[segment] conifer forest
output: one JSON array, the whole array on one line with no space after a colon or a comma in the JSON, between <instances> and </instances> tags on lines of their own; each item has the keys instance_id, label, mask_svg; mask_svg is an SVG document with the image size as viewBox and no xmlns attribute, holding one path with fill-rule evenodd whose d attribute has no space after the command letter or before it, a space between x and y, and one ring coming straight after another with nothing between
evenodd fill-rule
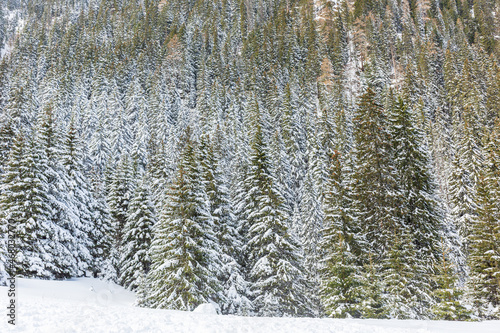
<instances>
[{"instance_id":1,"label":"conifer forest","mask_svg":"<svg viewBox=\"0 0 500 333\"><path fill-rule=\"evenodd\" d=\"M56 280L87 276L113 281L137 293L137 306L166 309L191 310L203 303L213 303L221 314L252 316L474 320L500 319L500 0L0 0L0 286L11 276ZM9 265L8 240L15 239L14 265Z\"/></svg>"}]
</instances>

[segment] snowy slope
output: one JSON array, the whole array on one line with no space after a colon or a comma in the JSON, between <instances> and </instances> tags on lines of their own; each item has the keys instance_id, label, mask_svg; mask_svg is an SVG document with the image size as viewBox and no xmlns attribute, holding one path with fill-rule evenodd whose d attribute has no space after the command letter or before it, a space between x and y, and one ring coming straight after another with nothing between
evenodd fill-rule
<instances>
[{"instance_id":1,"label":"snowy slope","mask_svg":"<svg viewBox=\"0 0 500 333\"><path fill-rule=\"evenodd\" d=\"M322 332L349 333L371 332L376 333L463 333L474 332L489 333L500 332L500 322L463 323L430 321L362 320L312 319L286 318L254 318L230 316L221 316L213 314L138 308L133 306L135 295L118 286L94 279L83 278L66 281L49 281L18 279L18 312L17 316L18 324L15 329L8 325L5 314L1 316L0 332L106 332L164 332L175 333L179 332L200 333L210 332L217 333L290 333L297 332L318 333ZM0 287L0 302L2 309L7 303L7 291L5 287Z\"/></svg>"}]
</instances>

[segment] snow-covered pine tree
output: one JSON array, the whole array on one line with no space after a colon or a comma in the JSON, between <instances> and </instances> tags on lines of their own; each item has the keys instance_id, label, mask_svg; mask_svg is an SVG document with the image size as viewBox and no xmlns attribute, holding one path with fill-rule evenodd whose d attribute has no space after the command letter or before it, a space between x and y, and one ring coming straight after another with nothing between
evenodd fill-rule
<instances>
[{"instance_id":1,"label":"snow-covered pine tree","mask_svg":"<svg viewBox=\"0 0 500 333\"><path fill-rule=\"evenodd\" d=\"M247 197L247 207L253 207L248 216L248 242L245 247L249 272L249 278L252 284L251 288L254 298L253 302L257 313L262 316L303 316L311 314L311 306L305 296L305 291L308 287L301 261L299 245L295 239L289 233L281 195L276 189L275 180L270 164L266 145L256 110L255 133L251 144L250 167L245 183L248 190Z\"/></svg>"},{"instance_id":2,"label":"snow-covered pine tree","mask_svg":"<svg viewBox=\"0 0 500 333\"><path fill-rule=\"evenodd\" d=\"M359 307L363 318L367 318L382 319L389 318L388 310L385 305L384 292L384 285L382 277L382 273L383 265L377 261L374 260L374 256L370 253L368 253L368 260L363 268L362 275L363 296L362 301Z\"/></svg>"},{"instance_id":3,"label":"snow-covered pine tree","mask_svg":"<svg viewBox=\"0 0 500 333\"><path fill-rule=\"evenodd\" d=\"M476 201L476 186L484 158L482 146L483 136L483 129L480 125L479 118L482 111L481 96L472 81L468 59L465 61L462 75L456 79L456 86L449 97L453 112L453 136L455 151L449 183L450 187L450 203L452 216L463 239L464 251L467 255L468 249L468 238L473 222L477 215L478 205Z\"/></svg>"},{"instance_id":4,"label":"snow-covered pine tree","mask_svg":"<svg viewBox=\"0 0 500 333\"><path fill-rule=\"evenodd\" d=\"M478 216L473 220L469 237L469 252L470 279L468 283L473 304L478 316L483 318L494 319L500 319L500 201L500 127L498 123L490 136L486 151L487 158L484 170L480 175L477 187Z\"/></svg>"},{"instance_id":5,"label":"snow-covered pine tree","mask_svg":"<svg viewBox=\"0 0 500 333\"><path fill-rule=\"evenodd\" d=\"M99 212L94 210L97 204L92 194L89 180L84 173L85 168L83 164L83 158L77 132L72 120L65 137L63 149L61 153L61 158L67 181L67 195L66 200L71 202L75 209L71 226L71 232L76 241L76 248L74 254L77 259L80 272L85 274L87 268L95 271L94 262L97 258L94 258L90 250L93 247L91 235L97 226L96 219L100 219Z\"/></svg>"},{"instance_id":6,"label":"snow-covered pine tree","mask_svg":"<svg viewBox=\"0 0 500 333\"><path fill-rule=\"evenodd\" d=\"M4 124L0 125L0 175L3 171L4 167L7 163L15 135L15 134L12 122L9 118Z\"/></svg>"},{"instance_id":7,"label":"snow-covered pine tree","mask_svg":"<svg viewBox=\"0 0 500 333\"><path fill-rule=\"evenodd\" d=\"M46 196L46 202L50 208L50 214L47 218L51 222L46 237L48 241L47 247L51 256L50 261L52 265L51 269L55 278L68 278L74 276L80 276L84 274L91 259L87 248L86 248L88 237L79 238L86 235L85 225L80 224L78 209L70 193L70 181L61 162L62 150L62 141L59 129L56 125L52 104L49 103L39 117L39 122L36 131L33 154L38 157L36 167L39 174L45 178Z\"/></svg>"},{"instance_id":8,"label":"snow-covered pine tree","mask_svg":"<svg viewBox=\"0 0 500 333\"><path fill-rule=\"evenodd\" d=\"M301 189L302 197L300 201L300 215L302 223L299 234L304 253L304 266L310 286L306 292L306 297L310 300L313 307L314 316L320 316L322 311L319 296L319 292L320 280L319 276L320 260L323 254L319 245L321 238L321 231L323 228L324 215L323 210L323 174L325 158L315 135L311 135L308 160L308 166L303 185Z\"/></svg>"},{"instance_id":9,"label":"snow-covered pine tree","mask_svg":"<svg viewBox=\"0 0 500 333\"><path fill-rule=\"evenodd\" d=\"M443 216L438 199L435 193L436 186L431 176L429 168L430 163L424 142L424 134L418 126L415 115L400 95L392 104L391 111L391 134L395 168L398 182L398 204L399 224L393 228L401 234L399 235L414 244L399 244L395 250L405 254L406 265L410 265L415 275L408 278L408 290L410 294L400 300L404 302L415 302L410 307L414 314L400 312L396 317L409 316L424 318L429 317L429 306L432 301L431 294L434 287L433 274L433 269L440 256L438 247L443 220ZM391 268L398 270L401 266ZM403 273L395 273L402 277ZM389 266L396 262L392 261Z\"/></svg>"},{"instance_id":10,"label":"snow-covered pine tree","mask_svg":"<svg viewBox=\"0 0 500 333\"><path fill-rule=\"evenodd\" d=\"M133 171L132 169L131 162L128 155L122 155L120 161L110 178L111 178L108 185L107 201L109 208L110 215L112 220L113 238L112 246L110 255L110 259L116 269L117 277L121 275L119 268L119 259L123 242L124 229L127 221L129 204L134 191Z\"/></svg>"},{"instance_id":11,"label":"snow-covered pine tree","mask_svg":"<svg viewBox=\"0 0 500 333\"><path fill-rule=\"evenodd\" d=\"M353 224L353 206L349 191L350 180L347 162L338 151L334 151L331 157L330 166L330 173L325 192L324 209L325 218L320 245L322 255L320 272L321 282L320 295L323 308L327 315L338 318L352 317L359 318L362 314L359 308L363 298L363 287L362 268L356 255L360 245Z\"/></svg>"},{"instance_id":12,"label":"snow-covered pine tree","mask_svg":"<svg viewBox=\"0 0 500 333\"><path fill-rule=\"evenodd\" d=\"M378 102L374 91L369 86L360 97L353 121L354 125L353 131L354 141L353 157L354 163L352 179L353 197L353 203L356 210L355 219L355 229L365 245L360 248L361 251L359 255L360 263L364 265L363 275L364 287L364 298L360 307L363 318L384 318L388 315L383 300L383 286L381 274L383 261L394 243L393 232L401 224L398 210L400 195L397 186L396 172L393 157L393 148L391 144L391 135L389 131L389 121L385 110Z\"/></svg>"},{"instance_id":13,"label":"snow-covered pine tree","mask_svg":"<svg viewBox=\"0 0 500 333\"><path fill-rule=\"evenodd\" d=\"M404 101L402 97L398 97L392 108L391 127L394 155L394 161L399 187L402 192L401 197L403 201L400 206L403 225L409 228L409 234L415 238L416 250L427 257L426 261L428 265L430 260L435 260L439 258L439 244L442 214L438 200L435 194L436 187L429 170L430 161L424 145L424 133L417 126L415 116Z\"/></svg>"},{"instance_id":14,"label":"snow-covered pine tree","mask_svg":"<svg viewBox=\"0 0 500 333\"><path fill-rule=\"evenodd\" d=\"M382 106L377 102L375 94L369 86L360 97L354 120L354 145L353 192L354 204L357 210L357 221L369 247L362 250L366 253L371 253L375 256L375 260L379 259L390 246L393 239L390 231L399 223L397 205L398 194L396 188L396 174L394 168L393 153L391 145L391 138L388 126L389 124L386 113Z\"/></svg>"},{"instance_id":15,"label":"snow-covered pine tree","mask_svg":"<svg viewBox=\"0 0 500 333\"><path fill-rule=\"evenodd\" d=\"M307 135L305 129L305 105L299 106L299 97L296 92L289 83L285 89L285 95L283 101L283 126L282 130L284 142L286 147L286 152L289 159L290 173L287 186L291 192L292 202L292 210L300 211L300 201L301 197L300 193L307 167L306 158ZM301 227L302 222L299 217L291 227L293 232L298 234ZM298 89L298 84L295 82L294 88ZM306 103L306 101L301 102Z\"/></svg>"},{"instance_id":16,"label":"snow-covered pine tree","mask_svg":"<svg viewBox=\"0 0 500 333\"><path fill-rule=\"evenodd\" d=\"M162 211L155 229L151 250L151 257L152 263L148 278L151 290L148 299L152 307L191 310L200 304L215 300L221 288L217 273L221 266L217 255L219 255L213 220L208 205L208 199L203 181L199 164L199 154L197 145L190 137L189 127L183 139L184 146L182 150L175 179L166 192Z\"/></svg>"},{"instance_id":17,"label":"snow-covered pine tree","mask_svg":"<svg viewBox=\"0 0 500 333\"><path fill-rule=\"evenodd\" d=\"M431 309L434 318L438 320L467 320L471 319L471 311L466 308L461 302L462 298L463 290L457 286L457 277L455 272L456 270L448 257L450 251L446 249L445 244L443 239L441 239L442 251L441 249L442 257L436 268L436 278L437 288L432 292L436 302Z\"/></svg>"},{"instance_id":18,"label":"snow-covered pine tree","mask_svg":"<svg viewBox=\"0 0 500 333\"><path fill-rule=\"evenodd\" d=\"M394 240L392 246L389 250L382 264L382 278L384 291L383 300L384 311L389 318L404 319L415 319L419 318L420 312L419 300L420 292L418 289L420 281L416 281L420 272L420 267L416 267L418 263L416 250L413 238L409 235L409 230L403 227L400 227L394 231Z\"/></svg>"},{"instance_id":19,"label":"snow-covered pine tree","mask_svg":"<svg viewBox=\"0 0 500 333\"><path fill-rule=\"evenodd\" d=\"M94 199L93 204L90 208L92 216L93 225L89 235L92 242L92 244L89 250L93 259L91 267L93 276L96 277L107 277L111 279L116 279L116 270L113 264L114 260L112 248L114 238L112 221L106 201L105 195L96 183L96 180L93 180L92 192Z\"/></svg>"},{"instance_id":20,"label":"snow-covered pine tree","mask_svg":"<svg viewBox=\"0 0 500 333\"><path fill-rule=\"evenodd\" d=\"M147 95L140 81L140 73L136 72L127 90L125 98L125 110L127 121L133 129L133 141L131 149L133 159L143 171L149 159L148 152L149 133L148 112L149 107L146 97Z\"/></svg>"},{"instance_id":21,"label":"snow-covered pine tree","mask_svg":"<svg viewBox=\"0 0 500 333\"><path fill-rule=\"evenodd\" d=\"M202 175L205 184L205 188L209 201L210 213L214 221L215 231L221 252L220 254L222 266L217 274L222 287L221 294L219 298L219 302L222 313L229 314L248 315L252 310L253 306L249 298L250 293L249 285L244 276L239 261L241 260L243 241L241 236L238 232L227 185L227 180L224 179L222 174L218 156L220 152L215 151L215 148L209 137L203 137L200 146Z\"/></svg>"},{"instance_id":22,"label":"snow-covered pine tree","mask_svg":"<svg viewBox=\"0 0 500 333\"><path fill-rule=\"evenodd\" d=\"M135 290L140 286L141 280L149 271L151 263L149 252L153 236L153 228L156 222L156 218L149 188L149 183L144 176L136 187L135 192L129 205L128 210L127 222L124 227L120 263L120 273L119 281L121 285L131 290Z\"/></svg>"},{"instance_id":23,"label":"snow-covered pine tree","mask_svg":"<svg viewBox=\"0 0 500 333\"><path fill-rule=\"evenodd\" d=\"M28 277L53 278L54 276L51 270L52 262L47 246L49 233L51 209L48 204L45 175L39 173L37 168L39 161L39 156L35 154L33 141L26 143L22 133L17 133L8 163L3 174L0 198L0 214L1 224L4 228L11 220L15 225L10 229L15 239L18 252L15 258L15 268L9 273L12 275Z\"/></svg>"}]
</instances>

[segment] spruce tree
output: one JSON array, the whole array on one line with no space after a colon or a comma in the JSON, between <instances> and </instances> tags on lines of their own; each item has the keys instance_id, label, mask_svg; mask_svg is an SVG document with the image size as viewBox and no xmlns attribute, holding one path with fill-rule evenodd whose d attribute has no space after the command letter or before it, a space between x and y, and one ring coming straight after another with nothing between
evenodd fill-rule
<instances>
[{"instance_id":1,"label":"spruce tree","mask_svg":"<svg viewBox=\"0 0 500 333\"><path fill-rule=\"evenodd\" d=\"M220 289L220 283L217 277L217 271L220 267L218 256L217 240L214 231L214 223L207 204L208 200L202 179L199 163L199 154L196 144L190 137L188 128L174 182L166 191L164 204L155 231L151 249L151 257L152 263L148 278L151 290L148 299L152 307L187 310L191 310L200 304L215 300Z\"/></svg>"},{"instance_id":2,"label":"spruce tree","mask_svg":"<svg viewBox=\"0 0 500 333\"><path fill-rule=\"evenodd\" d=\"M15 225L10 229L15 239L18 252L15 258L14 270L10 272L11 275L28 277L53 278L52 261L47 247L49 231L47 229L51 224L50 218L51 210L48 204L45 176L37 171L37 165L40 157L34 153L34 146L32 142L26 143L22 134L18 134L15 139L8 163L2 178L2 185L0 197L0 212L1 224L4 229L10 221Z\"/></svg>"},{"instance_id":3,"label":"spruce tree","mask_svg":"<svg viewBox=\"0 0 500 333\"><path fill-rule=\"evenodd\" d=\"M110 178L107 194L107 202L109 207L109 211L112 221L113 237L110 258L112 264L115 268L117 277L121 275L119 261L122 244L123 246L124 229L127 221L129 204L134 190L133 175L133 171L129 157L124 154L121 158L119 163ZM114 279L112 276L109 277Z\"/></svg>"},{"instance_id":4,"label":"spruce tree","mask_svg":"<svg viewBox=\"0 0 500 333\"><path fill-rule=\"evenodd\" d=\"M432 301L431 294L434 287L433 274L433 268L439 257L439 232L442 227L443 214L441 212L438 199L434 192L436 187L431 176L429 168L430 163L424 142L424 134L418 126L414 114L400 95L392 106L391 118L392 148L394 152L394 161L398 186L398 225L394 229L396 233L403 233L398 237L403 237L412 244L401 244L390 250L404 253L405 264L410 266L415 275L408 278L407 284L411 285L408 289L409 294L400 300L407 304L414 303L410 307L414 313L400 313L391 315L425 318L429 317L428 309ZM389 266L396 263L399 267L389 268L397 271L401 268L400 264L390 260ZM403 277L404 268L401 273L396 273L396 277Z\"/></svg>"},{"instance_id":5,"label":"spruce tree","mask_svg":"<svg viewBox=\"0 0 500 333\"><path fill-rule=\"evenodd\" d=\"M127 221L124 227L120 263L120 284L131 290L135 290L140 286L141 280L149 271L151 263L149 255L149 249L151 245L153 228L156 222L156 218L149 190L149 184L144 177L137 186L134 194L128 208L128 212Z\"/></svg>"},{"instance_id":6,"label":"spruce tree","mask_svg":"<svg viewBox=\"0 0 500 333\"><path fill-rule=\"evenodd\" d=\"M470 251L469 257L470 275L469 287L474 307L480 317L491 319L500 318L500 222L500 213L498 201L499 200L498 193L500 193L499 168L500 163L498 149L498 133L494 133L488 147L488 162L485 171L481 174L477 187L478 215L473 221L469 237ZM496 129L498 132L498 124Z\"/></svg>"},{"instance_id":7,"label":"spruce tree","mask_svg":"<svg viewBox=\"0 0 500 333\"><path fill-rule=\"evenodd\" d=\"M219 158L220 154L215 148L209 137L203 137L200 147L201 159L201 169L206 191L209 201L210 213L214 221L215 228L214 232L217 237L217 241L220 247L221 266L217 274L221 284L222 288L218 301L220 305L222 313L227 314L233 314L246 315L250 314L253 306L249 298L250 293L248 280L247 282L245 278L240 263L242 254L241 249L243 245L243 240L237 229L233 208L229 195L229 191L223 177Z\"/></svg>"},{"instance_id":8,"label":"spruce tree","mask_svg":"<svg viewBox=\"0 0 500 333\"><path fill-rule=\"evenodd\" d=\"M96 220L101 218L99 212L94 210L97 204L91 190L90 183L84 172L83 158L77 132L73 121L72 121L66 134L63 148L61 154L61 158L66 178L68 179L67 186L68 191L66 200L70 201L74 210L74 216L71 225L71 232L77 243L77 250L75 255L79 263L80 268L83 272L88 268L95 270L94 260L99 260L92 255L91 249L93 246L91 235L98 226Z\"/></svg>"},{"instance_id":9,"label":"spruce tree","mask_svg":"<svg viewBox=\"0 0 500 333\"><path fill-rule=\"evenodd\" d=\"M306 292L309 299L313 305L314 316L319 316L322 312L319 297L319 286L320 282L319 277L319 262L322 257L322 253L319 245L321 238L321 231L323 228L324 215L323 210L323 179L322 174L324 158L317 142L314 142L310 148L308 163L308 168L301 191L302 195L300 210L300 215L302 222L301 229L299 234L304 253L304 266L310 286ZM314 137L309 141L315 141Z\"/></svg>"},{"instance_id":10,"label":"spruce tree","mask_svg":"<svg viewBox=\"0 0 500 333\"><path fill-rule=\"evenodd\" d=\"M272 174L266 145L258 118L256 122L255 136L251 145L250 166L246 181L248 190L247 207L252 207L248 217L248 241L245 247L253 296L253 300L257 313L262 316L300 316L309 315L311 310L307 299L303 296L307 286L303 269L301 265L301 258L297 241L289 234L285 214L283 210L283 199L276 189L274 174Z\"/></svg>"},{"instance_id":11,"label":"spruce tree","mask_svg":"<svg viewBox=\"0 0 500 333\"><path fill-rule=\"evenodd\" d=\"M383 265L377 261L371 253L368 253L368 262L364 265L362 273L363 297L359 308L363 318L384 319L389 318L388 309L384 293L384 282L382 277Z\"/></svg>"},{"instance_id":12,"label":"spruce tree","mask_svg":"<svg viewBox=\"0 0 500 333\"><path fill-rule=\"evenodd\" d=\"M395 230L394 237L394 241L392 247L388 252L386 257L382 265L383 269L382 276L384 292L383 300L385 311L390 318L403 319L415 319L419 318L419 281L417 281L419 272L419 267L417 267L417 254L413 239L410 235L408 230Z\"/></svg>"},{"instance_id":13,"label":"spruce tree","mask_svg":"<svg viewBox=\"0 0 500 333\"><path fill-rule=\"evenodd\" d=\"M375 255L377 260L389 249L392 239L391 231L399 222L397 207L398 192L396 186L396 174L394 166L393 153L386 112L376 99L375 93L368 87L365 93L361 95L354 119L354 139L355 143L354 154L353 186L354 190L353 197L357 212L357 221L362 233L366 238L369 248L365 249L365 253L370 252Z\"/></svg>"},{"instance_id":14,"label":"spruce tree","mask_svg":"<svg viewBox=\"0 0 500 333\"><path fill-rule=\"evenodd\" d=\"M337 318L353 317L358 319L362 315L360 305L363 299L363 287L362 268L359 263L359 259L356 254L359 253L359 239L357 239L353 223L353 210L351 196L349 189L350 181L347 162L337 150L331 155L330 174L326 188L324 206L325 217L320 246L322 255L320 272L321 282L320 295L323 308L327 315Z\"/></svg>"},{"instance_id":15,"label":"spruce tree","mask_svg":"<svg viewBox=\"0 0 500 333\"><path fill-rule=\"evenodd\" d=\"M443 241L441 239L442 249L442 257L436 268L436 279L437 287L433 292L433 297L435 298L436 302L431 309L435 319L442 320L469 320L471 317L471 312L461 303L463 292L464 291L457 286L457 278L454 267L447 256L449 252L445 248Z\"/></svg>"},{"instance_id":16,"label":"spruce tree","mask_svg":"<svg viewBox=\"0 0 500 333\"><path fill-rule=\"evenodd\" d=\"M424 135L421 129L417 127L415 116L404 101L402 97L398 97L393 106L391 125L394 155L394 160L398 183L401 193L400 212L403 224L415 240L416 250L427 257L427 260L436 260L439 256L439 248L437 248L442 216L437 198L435 194L435 185L429 169L430 161L424 145Z\"/></svg>"},{"instance_id":17,"label":"spruce tree","mask_svg":"<svg viewBox=\"0 0 500 333\"><path fill-rule=\"evenodd\" d=\"M62 140L60 130L56 125L56 120L52 104L48 104L39 117L39 123L36 130L34 154L38 156L38 163L36 163L37 172L44 176L44 185L46 189L46 202L50 208L50 213L47 217L50 222L49 232L46 236L48 240L48 246L53 266L53 273L56 278L66 278L84 275L91 259L88 250L87 226L79 220L79 213L78 204L71 192L72 183L64 169L61 158L63 154L62 149Z\"/></svg>"},{"instance_id":18,"label":"spruce tree","mask_svg":"<svg viewBox=\"0 0 500 333\"><path fill-rule=\"evenodd\" d=\"M0 175L3 171L4 167L7 163L15 135L13 125L9 119L6 123L0 126Z\"/></svg>"}]
</instances>

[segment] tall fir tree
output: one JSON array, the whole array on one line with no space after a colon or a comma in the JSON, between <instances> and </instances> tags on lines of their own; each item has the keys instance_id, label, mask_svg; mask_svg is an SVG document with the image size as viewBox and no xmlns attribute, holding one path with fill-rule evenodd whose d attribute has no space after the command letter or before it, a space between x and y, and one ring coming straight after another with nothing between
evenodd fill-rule
<instances>
[{"instance_id":1,"label":"tall fir tree","mask_svg":"<svg viewBox=\"0 0 500 333\"><path fill-rule=\"evenodd\" d=\"M354 140L355 144L354 153L353 188L355 189L353 194L354 204L357 210L357 222L361 229L362 234L366 237L368 248L363 251L374 254L378 260L390 246L392 239L392 231L399 222L398 212L396 208L398 204L398 195L396 183L396 175L393 157L393 149L391 145L391 138L386 111L376 99L375 93L369 86L360 98L354 121Z\"/></svg>"},{"instance_id":2,"label":"tall fir tree","mask_svg":"<svg viewBox=\"0 0 500 333\"><path fill-rule=\"evenodd\" d=\"M9 222L13 223L9 231L16 241L17 253L15 257L15 264L14 269L10 271L10 275L30 277L51 278L55 277L52 270L52 261L47 249L49 230L51 223L49 219L51 212L47 198L44 175L38 172L37 167L39 156L34 153L34 143L26 142L22 134L17 134L8 163L2 178L2 186L0 198L0 210L2 227L6 229Z\"/></svg>"},{"instance_id":3,"label":"tall fir tree","mask_svg":"<svg viewBox=\"0 0 500 333\"><path fill-rule=\"evenodd\" d=\"M354 228L353 208L350 190L350 175L347 162L337 150L331 156L329 177L325 192L324 210L325 214L324 226L320 245L323 256L321 260L321 284L320 295L322 304L327 315L337 318L353 317L358 319L362 314L360 308L364 293L364 287L361 266L358 259L360 241Z\"/></svg>"},{"instance_id":4,"label":"tall fir tree","mask_svg":"<svg viewBox=\"0 0 500 333\"><path fill-rule=\"evenodd\" d=\"M156 222L156 218L147 180L143 178L136 187L134 194L128 208L128 214L126 223L123 232L123 243L120 260L120 276L119 281L121 285L131 290L135 290L139 288L141 281L144 283L144 277L149 271L151 264L149 252L153 236L153 229Z\"/></svg>"},{"instance_id":5,"label":"tall fir tree","mask_svg":"<svg viewBox=\"0 0 500 333\"><path fill-rule=\"evenodd\" d=\"M442 255L441 261L437 263L436 272L436 279L437 287L433 292L433 296L436 300L436 302L431 309L435 319L442 320L471 320L471 311L466 308L462 303L463 289L457 286L457 276L455 272L456 270L448 257L450 251L446 249L445 244L443 239L441 239L442 249L441 251Z\"/></svg>"},{"instance_id":6,"label":"tall fir tree","mask_svg":"<svg viewBox=\"0 0 500 333\"><path fill-rule=\"evenodd\" d=\"M166 192L163 206L155 232L151 248L151 269L148 275L151 290L148 298L152 307L191 310L200 304L216 300L221 288L216 274L221 265L218 256L219 251L212 218L208 205L208 199L203 182L199 162L199 153L197 145L190 137L189 127L186 134L175 180Z\"/></svg>"},{"instance_id":7,"label":"tall fir tree","mask_svg":"<svg viewBox=\"0 0 500 333\"><path fill-rule=\"evenodd\" d=\"M302 316L310 314L311 307L308 301L304 296L304 291L308 288L301 262L301 257L298 243L289 233L283 205L283 199L277 190L268 155L269 155L260 124L257 117L254 138L251 145L250 165L246 181L248 190L247 207L253 207L248 216L248 241L245 247L248 265L248 272L256 310L257 314L263 316Z\"/></svg>"},{"instance_id":8,"label":"tall fir tree","mask_svg":"<svg viewBox=\"0 0 500 333\"><path fill-rule=\"evenodd\" d=\"M114 269L109 271L110 275L109 278L113 280L119 278L121 274L120 269L119 259L123 242L124 229L127 222L129 205L134 189L133 174L133 170L130 159L127 155L123 155L110 178L108 185L107 196L107 202L109 207L109 211L112 221L113 239L109 257L110 262Z\"/></svg>"},{"instance_id":9,"label":"tall fir tree","mask_svg":"<svg viewBox=\"0 0 500 333\"><path fill-rule=\"evenodd\" d=\"M230 200L229 191L222 175L220 161L220 152L216 151L215 143L211 141L209 137L203 137L200 145L201 161L201 169L206 191L208 197L210 213L214 221L215 228L214 232L221 250L219 254L222 265L217 273L219 279L222 287L221 294L218 300L223 314L230 314L247 315L251 313L253 306L250 300L250 295L249 284L244 275L242 267L239 263L242 255L241 250L243 243L243 239L237 229L233 207Z\"/></svg>"},{"instance_id":10,"label":"tall fir tree","mask_svg":"<svg viewBox=\"0 0 500 333\"><path fill-rule=\"evenodd\" d=\"M496 319L500 317L500 222L499 196L500 190L500 173L499 130L500 126L497 124L490 137L487 147L487 162L484 170L480 176L477 186L478 215L473 221L469 237L470 247L469 261L470 269L470 279L469 284L471 297L475 310L480 317Z\"/></svg>"}]
</instances>

